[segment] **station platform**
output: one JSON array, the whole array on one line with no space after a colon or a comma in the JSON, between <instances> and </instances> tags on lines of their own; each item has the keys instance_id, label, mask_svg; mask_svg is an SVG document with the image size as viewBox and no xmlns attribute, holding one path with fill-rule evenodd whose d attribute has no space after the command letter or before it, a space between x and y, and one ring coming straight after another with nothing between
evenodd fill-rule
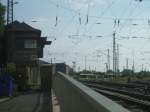
<instances>
[{"instance_id":1,"label":"station platform","mask_svg":"<svg viewBox=\"0 0 150 112\"><path fill-rule=\"evenodd\" d=\"M54 92L52 90L52 108L53 112L60 112L60 106L58 101L56 97Z\"/></svg>"},{"instance_id":2,"label":"station platform","mask_svg":"<svg viewBox=\"0 0 150 112\"><path fill-rule=\"evenodd\" d=\"M1 99L0 106L0 112L52 112L52 100L51 93L41 92L27 92L29 93L25 93L17 97L15 97L7 101L3 101L3 103Z\"/></svg>"}]
</instances>

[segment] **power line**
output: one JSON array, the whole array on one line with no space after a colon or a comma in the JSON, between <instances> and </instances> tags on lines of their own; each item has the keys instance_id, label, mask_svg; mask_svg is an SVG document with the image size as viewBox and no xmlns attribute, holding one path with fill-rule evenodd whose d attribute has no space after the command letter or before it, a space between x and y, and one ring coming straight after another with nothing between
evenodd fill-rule
<instances>
[{"instance_id":1,"label":"power line","mask_svg":"<svg viewBox=\"0 0 150 112\"><path fill-rule=\"evenodd\" d=\"M130 11L130 12L128 16L128 18L131 16L136 9L138 5L139 4L135 5L134 10ZM118 33L120 33L125 26L126 22L127 24L127 19L122 26L121 28L120 26Z\"/></svg>"},{"instance_id":2,"label":"power line","mask_svg":"<svg viewBox=\"0 0 150 112\"><path fill-rule=\"evenodd\" d=\"M58 6L72 12L73 11L74 13L79 13L79 12L72 9L70 9L62 6ZM127 20L130 20L131 18L119 18L119 20L126 20L127 21ZM134 18L135 20L148 20L144 18ZM108 18L107 17L103 19L110 19L113 20L114 18ZM88 15L88 17L87 17L87 21L89 17L92 17L92 16ZM57 6L57 4L53 2L53 4ZM102 19L103 17L97 17ZM87 16L86 14L83 14ZM88 30L86 30L87 32ZM132 18L133 21L133 18ZM94 16L93 17L94 17ZM91 28L91 27L90 27ZM91 30L90 31L91 31Z\"/></svg>"},{"instance_id":3,"label":"power line","mask_svg":"<svg viewBox=\"0 0 150 112\"><path fill-rule=\"evenodd\" d=\"M87 17L92 18L102 19L109 20L119 19L122 20L140 20L138 21L142 20L146 20L149 18L133 18L129 17L127 18L123 18L123 16L117 17L106 17L98 16L90 15ZM79 9L80 10L75 10L70 8L64 7L66 6L59 5L59 8L61 8L67 11L72 12L78 14L80 13L82 16L87 16L87 14L85 13L78 12L81 10ZM57 6L57 3L51 1L49 2L53 4L51 5ZM126 10L125 8L126 12L129 8L129 5ZM121 13L124 14L124 12ZM105 10L104 12L106 12ZM114 4L114 3L113 2L113 4ZM108 5L108 7L109 7L109 6Z\"/></svg>"},{"instance_id":4,"label":"power line","mask_svg":"<svg viewBox=\"0 0 150 112\"><path fill-rule=\"evenodd\" d=\"M116 1L112 1L114 2L110 3L100 15L100 18L111 8ZM92 29L95 24L93 22L93 25L92 23L87 31L86 29L83 34L84 34L88 31L89 32L92 31ZM90 31L89 31L89 30L90 30Z\"/></svg>"}]
</instances>

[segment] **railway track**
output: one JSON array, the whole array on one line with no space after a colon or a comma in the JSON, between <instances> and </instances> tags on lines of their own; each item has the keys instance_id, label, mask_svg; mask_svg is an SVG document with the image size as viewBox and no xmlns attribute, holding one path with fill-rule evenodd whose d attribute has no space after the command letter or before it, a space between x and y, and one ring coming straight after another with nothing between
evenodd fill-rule
<instances>
[{"instance_id":1,"label":"railway track","mask_svg":"<svg viewBox=\"0 0 150 112\"><path fill-rule=\"evenodd\" d=\"M121 90L120 90L117 88L107 86L109 85L105 86L107 85L102 85L99 83L92 83L87 81L86 83L84 80L84 84L90 87L96 91L106 96L120 104L131 111L132 112L150 112L150 96L137 93L133 93L129 91Z\"/></svg>"},{"instance_id":2,"label":"railway track","mask_svg":"<svg viewBox=\"0 0 150 112\"><path fill-rule=\"evenodd\" d=\"M99 84L111 87L116 88L121 90L125 90L130 91L133 93L137 93L142 94L148 96L149 95L150 97L150 84L146 83L147 84L139 83L135 83L137 82L131 83L115 83L107 81L105 81L99 80L101 81L90 80L86 81L88 80L83 80L80 82L85 82L86 84L86 82L95 84ZM145 94L145 85L147 88L147 94Z\"/></svg>"}]
</instances>

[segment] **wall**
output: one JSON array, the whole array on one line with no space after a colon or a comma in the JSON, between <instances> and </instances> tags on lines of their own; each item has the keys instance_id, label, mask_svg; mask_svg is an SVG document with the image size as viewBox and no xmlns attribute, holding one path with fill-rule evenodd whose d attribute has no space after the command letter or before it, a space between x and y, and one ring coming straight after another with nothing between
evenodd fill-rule
<instances>
[{"instance_id":1,"label":"wall","mask_svg":"<svg viewBox=\"0 0 150 112\"><path fill-rule=\"evenodd\" d=\"M51 92L52 78L52 65L41 65L40 68L41 82L41 89L44 91Z\"/></svg>"},{"instance_id":2,"label":"wall","mask_svg":"<svg viewBox=\"0 0 150 112\"><path fill-rule=\"evenodd\" d=\"M66 75L62 73L59 73L53 76L53 88L55 92L56 96L58 99L60 106L61 112L129 112L129 111L125 109L121 106L117 104L111 100L98 93L87 87L77 81Z\"/></svg>"}]
</instances>

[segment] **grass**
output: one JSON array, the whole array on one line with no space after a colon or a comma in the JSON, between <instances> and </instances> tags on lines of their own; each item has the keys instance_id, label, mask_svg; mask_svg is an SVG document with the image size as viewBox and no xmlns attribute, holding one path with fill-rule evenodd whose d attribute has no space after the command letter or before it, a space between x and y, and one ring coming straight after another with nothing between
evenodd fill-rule
<instances>
[{"instance_id":1,"label":"grass","mask_svg":"<svg viewBox=\"0 0 150 112\"><path fill-rule=\"evenodd\" d=\"M150 76L129 76L131 77L127 76L123 77L119 76L118 77L112 78L112 82L119 83L126 83L130 80L131 81L150 81ZM129 80L129 78L130 78L130 79Z\"/></svg>"}]
</instances>

